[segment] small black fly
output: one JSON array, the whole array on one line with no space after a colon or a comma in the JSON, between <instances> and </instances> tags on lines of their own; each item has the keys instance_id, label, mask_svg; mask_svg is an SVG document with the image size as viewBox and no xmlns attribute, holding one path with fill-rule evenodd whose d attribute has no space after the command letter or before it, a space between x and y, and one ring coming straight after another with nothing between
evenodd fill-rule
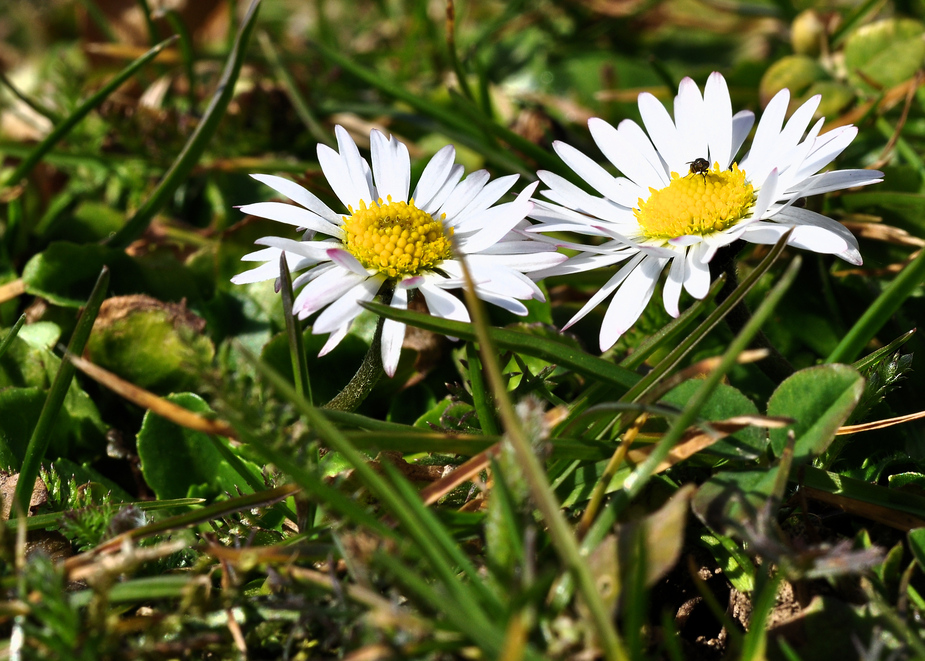
<instances>
[{"instance_id":1,"label":"small black fly","mask_svg":"<svg viewBox=\"0 0 925 661\"><path fill-rule=\"evenodd\" d=\"M701 174L706 180L706 175L709 171L710 167L709 161L705 158L699 158L687 163L690 167L690 174Z\"/></svg>"}]
</instances>

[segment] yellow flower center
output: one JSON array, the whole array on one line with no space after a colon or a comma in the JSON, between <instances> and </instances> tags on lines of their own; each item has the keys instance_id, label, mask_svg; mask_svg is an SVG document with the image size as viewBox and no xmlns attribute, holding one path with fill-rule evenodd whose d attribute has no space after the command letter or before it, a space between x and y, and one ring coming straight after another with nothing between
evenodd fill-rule
<instances>
[{"instance_id":1,"label":"yellow flower center","mask_svg":"<svg viewBox=\"0 0 925 661\"><path fill-rule=\"evenodd\" d=\"M391 278L402 278L415 275L433 267L451 256L451 245L452 227L447 235L441 222L415 206L413 199L409 202L393 202L390 196L385 204L381 198L368 206L361 200L359 211L349 207L352 215L344 218L345 247L366 268L372 268Z\"/></svg>"},{"instance_id":2,"label":"yellow flower center","mask_svg":"<svg viewBox=\"0 0 925 661\"><path fill-rule=\"evenodd\" d=\"M754 204L756 198L753 186L747 182L745 173L735 163L727 170L720 170L718 163L714 163L713 169L702 172L692 172L683 177L672 171L669 185L659 190L651 188L648 200L639 199L638 206L634 211L642 233L649 239L669 239L687 235L707 235L725 230L744 218Z\"/></svg>"}]
</instances>

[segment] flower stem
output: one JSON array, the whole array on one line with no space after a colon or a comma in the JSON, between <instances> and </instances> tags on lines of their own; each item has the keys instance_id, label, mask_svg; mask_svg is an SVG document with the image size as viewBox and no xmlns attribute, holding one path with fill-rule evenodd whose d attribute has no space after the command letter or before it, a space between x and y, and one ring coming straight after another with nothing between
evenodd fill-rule
<instances>
[{"instance_id":1,"label":"flower stem","mask_svg":"<svg viewBox=\"0 0 925 661\"><path fill-rule=\"evenodd\" d=\"M357 409L370 393L384 373L381 354L381 340L384 318L380 317L369 349L355 375L342 390L321 408L349 412ZM381 303L389 305L393 292L389 289L381 292L379 296Z\"/></svg>"},{"instance_id":2,"label":"flower stem","mask_svg":"<svg viewBox=\"0 0 925 661\"><path fill-rule=\"evenodd\" d=\"M778 384L796 372L789 362L774 346L762 331L758 330L749 348L765 348L768 352L768 358L755 364L771 381ZM712 278L722 273L726 273L726 280L716 299L719 304L730 296L739 284L735 258L744 246L744 242L738 241L724 249L720 249L710 265ZM738 336L752 318L752 314L744 300L729 311L725 320L733 335Z\"/></svg>"}]
</instances>

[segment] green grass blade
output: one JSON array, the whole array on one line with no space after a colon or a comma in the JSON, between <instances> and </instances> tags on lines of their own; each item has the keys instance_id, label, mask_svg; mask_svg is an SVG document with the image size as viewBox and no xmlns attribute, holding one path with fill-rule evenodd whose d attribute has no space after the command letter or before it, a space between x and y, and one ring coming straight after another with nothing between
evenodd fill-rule
<instances>
[{"instance_id":1,"label":"green grass blade","mask_svg":"<svg viewBox=\"0 0 925 661\"><path fill-rule=\"evenodd\" d=\"M166 9L159 12L169 23L179 38L179 43L184 70L187 80L187 101L189 106L188 111L193 114L197 114L197 102L195 90L195 81L194 68L195 60L192 37L178 12L172 9Z\"/></svg>"},{"instance_id":2,"label":"green grass blade","mask_svg":"<svg viewBox=\"0 0 925 661\"><path fill-rule=\"evenodd\" d=\"M295 81L280 57L269 35L261 30L257 36L263 53L270 65L276 79L282 84L291 103L297 115L311 135L318 142L336 149L336 142L330 133L326 131L299 90Z\"/></svg>"},{"instance_id":3,"label":"green grass blade","mask_svg":"<svg viewBox=\"0 0 925 661\"><path fill-rule=\"evenodd\" d=\"M14 339L15 339L26 320L26 315L23 313L0 344L0 358L4 355L11 345Z\"/></svg>"},{"instance_id":4,"label":"green grass blade","mask_svg":"<svg viewBox=\"0 0 925 661\"><path fill-rule=\"evenodd\" d=\"M283 312L285 322L296 391L298 397L304 397L309 404L313 406L313 400L301 327L298 319L292 312L293 298L293 292L291 275L284 251L280 256L280 284Z\"/></svg>"},{"instance_id":5,"label":"green grass blade","mask_svg":"<svg viewBox=\"0 0 925 661\"><path fill-rule=\"evenodd\" d=\"M189 595L191 587L202 579L194 575L166 575L134 579L123 582L116 582L106 591L106 600L110 603L121 603L142 602L161 599L174 599ZM98 593L93 589L86 589L71 593L68 597L69 605L73 608L87 607ZM207 585L201 585L202 590L206 589Z\"/></svg>"},{"instance_id":6,"label":"green grass blade","mask_svg":"<svg viewBox=\"0 0 925 661\"><path fill-rule=\"evenodd\" d=\"M482 372L481 359L473 342L467 342L466 351L470 381L474 403L481 429L486 434L496 436L500 433L495 414L495 409L490 394L486 389Z\"/></svg>"},{"instance_id":7,"label":"green grass blade","mask_svg":"<svg viewBox=\"0 0 925 661\"><path fill-rule=\"evenodd\" d=\"M28 512L33 488L43 459L49 443L52 426L60 410L74 375L76 368L70 360L62 360L26 449L15 492L11 518L21 514L25 516ZM68 352L77 355L82 354L95 320L109 287L110 274L108 268L103 268L85 307L78 320L67 348Z\"/></svg>"},{"instance_id":8,"label":"green grass blade","mask_svg":"<svg viewBox=\"0 0 925 661\"><path fill-rule=\"evenodd\" d=\"M576 352L574 348L551 340L508 329L490 328L489 333L492 343L499 348L543 359L562 367L571 369L591 379L603 381L611 385L611 392L623 393L639 383L641 377L634 372L581 352ZM472 324L444 319L423 313L406 310L400 310L376 303L370 302L362 305L384 317L394 319L410 325L457 338L474 341L478 338Z\"/></svg>"},{"instance_id":9,"label":"green grass blade","mask_svg":"<svg viewBox=\"0 0 925 661\"><path fill-rule=\"evenodd\" d=\"M228 57L216 91L200 122L179 155L154 191L122 228L111 237L107 244L116 247L125 247L141 235L153 219L155 215L170 199L180 184L189 176L215 132L234 94L234 88L244 60L249 39L256 22L260 0L253 0L243 21L233 48Z\"/></svg>"},{"instance_id":10,"label":"green grass blade","mask_svg":"<svg viewBox=\"0 0 925 661\"><path fill-rule=\"evenodd\" d=\"M387 480L370 466L366 456L355 447L346 436L326 419L323 412L297 397L293 388L277 373L242 347L241 352L245 357L281 396L294 404L305 418L314 432L333 450L340 453L353 468L359 480L381 501L383 505L401 524L441 580L471 614L481 612L469 587L459 581L456 570L440 551L434 539L422 529L420 522L412 513L406 498L401 497ZM473 579L473 587L480 591L481 597L489 602L498 600L483 586L478 571L466 559L460 568Z\"/></svg>"},{"instance_id":11,"label":"green grass blade","mask_svg":"<svg viewBox=\"0 0 925 661\"><path fill-rule=\"evenodd\" d=\"M916 329L912 329L894 340L887 345L876 350L864 357L854 362L852 366L859 371L862 372L885 357L894 353L910 339L916 333Z\"/></svg>"},{"instance_id":12,"label":"green grass blade","mask_svg":"<svg viewBox=\"0 0 925 661\"><path fill-rule=\"evenodd\" d=\"M54 128L19 164L0 186L0 190L16 185L29 174L32 170L53 147L61 140L83 119L95 108L101 104L108 96L125 82L175 40L173 36L148 51L121 71L111 80L82 104L70 115Z\"/></svg>"},{"instance_id":13,"label":"green grass blade","mask_svg":"<svg viewBox=\"0 0 925 661\"><path fill-rule=\"evenodd\" d=\"M825 361L827 363L852 362L868 343L914 291L925 279L925 251L921 251L918 256L903 269L868 308L856 324L852 327Z\"/></svg>"},{"instance_id":14,"label":"green grass blade","mask_svg":"<svg viewBox=\"0 0 925 661\"><path fill-rule=\"evenodd\" d=\"M564 566L577 585L588 611L604 657L610 661L623 661L629 657L614 624L611 614L605 606L595 580L580 549L578 541L551 487L545 471L534 451L512 403L498 362L483 303L476 294L474 282L466 260L460 260L466 285L463 291L479 344L484 366L504 427L506 435L522 468L523 475L537 508L546 524L552 545Z\"/></svg>"}]
</instances>

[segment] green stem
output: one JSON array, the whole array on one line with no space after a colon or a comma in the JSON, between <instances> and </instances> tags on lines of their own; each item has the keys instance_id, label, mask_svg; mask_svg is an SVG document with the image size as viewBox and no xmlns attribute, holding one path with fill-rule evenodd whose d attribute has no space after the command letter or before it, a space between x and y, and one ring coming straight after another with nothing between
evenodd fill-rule
<instances>
[{"instance_id":1,"label":"green stem","mask_svg":"<svg viewBox=\"0 0 925 661\"><path fill-rule=\"evenodd\" d=\"M332 399L321 408L341 411L354 411L366 398L384 374L381 353L381 336L385 319L380 317L370 346L357 372L348 384ZM380 296L382 304L388 304L391 300L391 290L386 290Z\"/></svg>"}]
</instances>

